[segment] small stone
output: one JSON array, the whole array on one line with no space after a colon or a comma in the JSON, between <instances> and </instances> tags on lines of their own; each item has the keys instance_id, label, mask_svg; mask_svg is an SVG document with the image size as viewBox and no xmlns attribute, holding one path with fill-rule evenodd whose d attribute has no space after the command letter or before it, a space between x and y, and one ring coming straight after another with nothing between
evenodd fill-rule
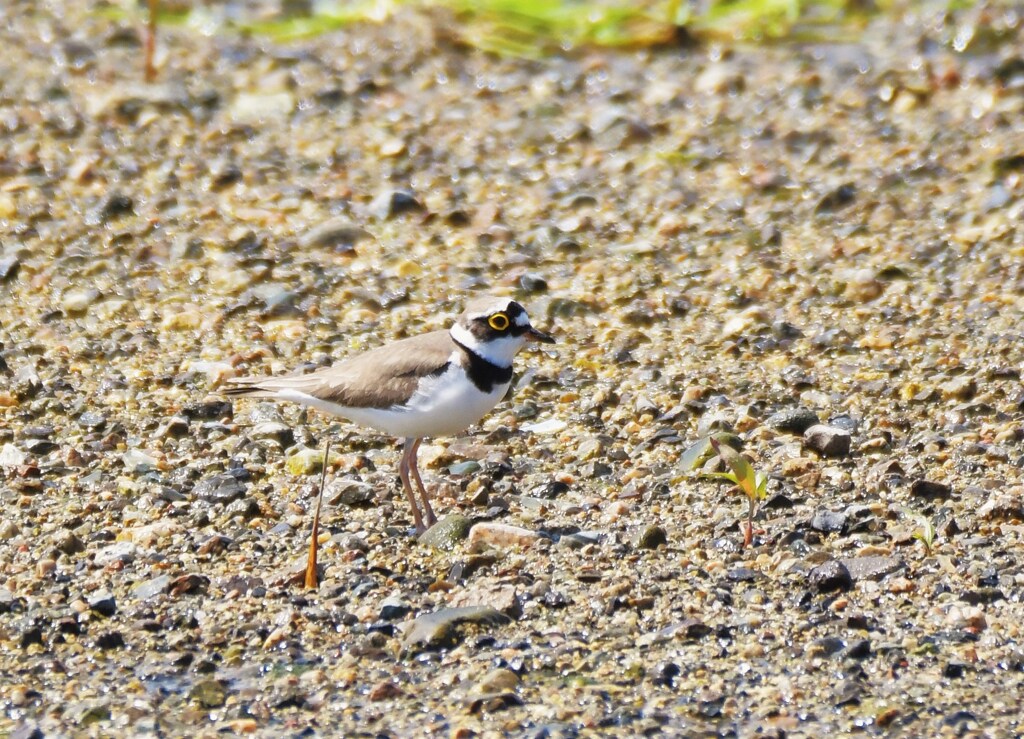
<instances>
[{"instance_id":1,"label":"small stone","mask_svg":"<svg viewBox=\"0 0 1024 739\"><path fill-rule=\"evenodd\" d=\"M455 646L463 637L464 626L471 625L482 627L493 627L510 623L511 619L494 608L487 606L473 606L460 608L443 608L437 611L419 616L415 620L403 640L404 648L437 649Z\"/></svg>"},{"instance_id":2,"label":"small stone","mask_svg":"<svg viewBox=\"0 0 1024 739\"><path fill-rule=\"evenodd\" d=\"M229 474L218 474L200 481L193 489L193 493L196 498L212 504L227 504L245 495L246 488L237 478Z\"/></svg>"},{"instance_id":3,"label":"small stone","mask_svg":"<svg viewBox=\"0 0 1024 739\"><path fill-rule=\"evenodd\" d=\"M782 432L800 435L804 434L809 428L819 423L819 418L815 412L807 408L801 407L781 410L768 417L765 422L768 427Z\"/></svg>"},{"instance_id":4,"label":"small stone","mask_svg":"<svg viewBox=\"0 0 1024 739\"><path fill-rule=\"evenodd\" d=\"M205 708L216 708L221 706L225 703L227 692L225 683L223 681L214 679L206 679L194 684L189 694L189 698Z\"/></svg>"},{"instance_id":5,"label":"small stone","mask_svg":"<svg viewBox=\"0 0 1024 739\"><path fill-rule=\"evenodd\" d=\"M73 555L85 551L86 545L74 532L65 530L59 533L55 538L54 545L58 550L67 555Z\"/></svg>"},{"instance_id":6,"label":"small stone","mask_svg":"<svg viewBox=\"0 0 1024 739\"><path fill-rule=\"evenodd\" d=\"M36 562L35 568L37 578L42 580L47 578L55 572L57 568L57 564L55 560L48 558L44 558Z\"/></svg>"},{"instance_id":7,"label":"small stone","mask_svg":"<svg viewBox=\"0 0 1024 739\"><path fill-rule=\"evenodd\" d=\"M92 304L99 298L100 294L96 289L88 288L74 289L65 292L61 299L61 307L64 312L70 315L80 314L85 313Z\"/></svg>"},{"instance_id":8,"label":"small stone","mask_svg":"<svg viewBox=\"0 0 1024 739\"><path fill-rule=\"evenodd\" d=\"M24 649L33 645L44 645L42 629L38 626L33 625L22 631L19 638L19 646Z\"/></svg>"},{"instance_id":9,"label":"small stone","mask_svg":"<svg viewBox=\"0 0 1024 739\"><path fill-rule=\"evenodd\" d=\"M540 534L534 531L512 525L492 522L481 522L472 527L469 534L469 543L471 547L489 546L497 548L521 547L526 548L531 546L544 537Z\"/></svg>"},{"instance_id":10,"label":"small stone","mask_svg":"<svg viewBox=\"0 0 1024 739\"><path fill-rule=\"evenodd\" d=\"M852 587L853 582L849 571L839 560L830 560L810 570L808 577L808 583L820 592L825 593L840 590L844 591Z\"/></svg>"},{"instance_id":11,"label":"small stone","mask_svg":"<svg viewBox=\"0 0 1024 739\"><path fill-rule=\"evenodd\" d=\"M239 93L228 107L228 114L235 123L258 123L265 120L285 118L291 114L295 106L295 100L294 95L286 90L275 92L247 93Z\"/></svg>"},{"instance_id":12,"label":"small stone","mask_svg":"<svg viewBox=\"0 0 1024 739\"><path fill-rule=\"evenodd\" d=\"M101 204L85 218L86 224L94 226L104 224L119 217L134 214L134 202L131 197L119 192L113 192L107 196Z\"/></svg>"},{"instance_id":13,"label":"small stone","mask_svg":"<svg viewBox=\"0 0 1024 739\"><path fill-rule=\"evenodd\" d=\"M398 596L392 596L381 602L378 618L383 621L391 621L400 619L412 612L412 607Z\"/></svg>"},{"instance_id":14,"label":"small stone","mask_svg":"<svg viewBox=\"0 0 1024 739\"><path fill-rule=\"evenodd\" d=\"M917 479L912 484L910 490L912 496L919 497L929 500L945 500L952 496L952 488L948 485L943 483L921 479Z\"/></svg>"},{"instance_id":15,"label":"small stone","mask_svg":"<svg viewBox=\"0 0 1024 739\"><path fill-rule=\"evenodd\" d=\"M78 424L83 427L92 430L99 430L105 427L108 419L102 414L97 412L87 411L79 416L77 420Z\"/></svg>"},{"instance_id":16,"label":"small stone","mask_svg":"<svg viewBox=\"0 0 1024 739\"><path fill-rule=\"evenodd\" d=\"M371 234L365 229L342 218L336 218L320 224L307 231L299 237L299 245L306 249L313 248L327 248L342 253L354 251L355 245L362 240L371 238Z\"/></svg>"},{"instance_id":17,"label":"small stone","mask_svg":"<svg viewBox=\"0 0 1024 739\"><path fill-rule=\"evenodd\" d=\"M520 680L516 673L504 668L497 668L490 671L483 676L476 685L476 689L482 694L497 693L515 690L519 684Z\"/></svg>"},{"instance_id":18,"label":"small stone","mask_svg":"<svg viewBox=\"0 0 1024 739\"><path fill-rule=\"evenodd\" d=\"M451 607L484 606L491 607L512 618L519 618L522 613L522 605L520 596L514 585L507 585L498 587L483 585L476 588L472 588L456 593L450 602Z\"/></svg>"},{"instance_id":19,"label":"small stone","mask_svg":"<svg viewBox=\"0 0 1024 739\"><path fill-rule=\"evenodd\" d=\"M17 257L11 256L0 258L0 282L8 280L16 276L20 268L21 262Z\"/></svg>"},{"instance_id":20,"label":"small stone","mask_svg":"<svg viewBox=\"0 0 1024 739\"><path fill-rule=\"evenodd\" d=\"M101 567L105 567L116 563L121 564L128 564L134 561L137 554L138 548L135 544L129 541L121 541L101 549L97 552L93 560L95 564Z\"/></svg>"},{"instance_id":21,"label":"small stone","mask_svg":"<svg viewBox=\"0 0 1024 739\"><path fill-rule=\"evenodd\" d=\"M132 591L136 598L143 600L147 600L156 596L167 592L171 582L171 577L168 575L161 575L138 584L134 587Z\"/></svg>"},{"instance_id":22,"label":"small stone","mask_svg":"<svg viewBox=\"0 0 1024 739\"><path fill-rule=\"evenodd\" d=\"M898 571L904 567L904 561L898 557L886 556L847 557L840 560L855 583L864 580L879 580L888 575Z\"/></svg>"},{"instance_id":23,"label":"small stone","mask_svg":"<svg viewBox=\"0 0 1024 739\"><path fill-rule=\"evenodd\" d=\"M827 457L840 457L848 455L851 447L851 436L849 432L838 428L816 423L805 431L804 440L807 447Z\"/></svg>"},{"instance_id":24,"label":"small stone","mask_svg":"<svg viewBox=\"0 0 1024 739\"><path fill-rule=\"evenodd\" d=\"M101 649L108 650L123 648L126 645L122 633L115 631L103 633L96 638L96 646Z\"/></svg>"},{"instance_id":25,"label":"small stone","mask_svg":"<svg viewBox=\"0 0 1024 739\"><path fill-rule=\"evenodd\" d=\"M254 439L261 439L270 441L278 446L279 448L286 449L294 445L295 438L293 429L287 425L283 423L272 421L265 421L254 426L251 430L249 436ZM322 452L319 453L322 460Z\"/></svg>"},{"instance_id":26,"label":"small stone","mask_svg":"<svg viewBox=\"0 0 1024 739\"><path fill-rule=\"evenodd\" d=\"M648 549L653 550L666 545L668 541L665 529L657 525L650 525L638 534L634 541L634 547L638 549Z\"/></svg>"},{"instance_id":27,"label":"small stone","mask_svg":"<svg viewBox=\"0 0 1024 739\"><path fill-rule=\"evenodd\" d=\"M833 190L827 193L820 199L815 208L815 214L824 214L831 213L846 207L853 203L856 198L856 187L854 183L844 183Z\"/></svg>"},{"instance_id":28,"label":"small stone","mask_svg":"<svg viewBox=\"0 0 1024 739\"><path fill-rule=\"evenodd\" d=\"M459 514L454 513L445 516L432 526L419 537L419 542L429 547L443 551L452 551L469 535L472 521L468 518Z\"/></svg>"},{"instance_id":29,"label":"small stone","mask_svg":"<svg viewBox=\"0 0 1024 739\"><path fill-rule=\"evenodd\" d=\"M28 458L26 454L12 444L9 443L4 445L0 452L0 467L7 468L15 468L20 467L25 464Z\"/></svg>"},{"instance_id":30,"label":"small stone","mask_svg":"<svg viewBox=\"0 0 1024 739\"><path fill-rule=\"evenodd\" d=\"M117 611L116 601L113 595L108 591L102 591L90 597L88 601L89 609L94 612L104 617L108 618L114 615Z\"/></svg>"},{"instance_id":31,"label":"small stone","mask_svg":"<svg viewBox=\"0 0 1024 739\"><path fill-rule=\"evenodd\" d=\"M371 688L367 698L371 701L377 702L396 698L404 694L402 690L392 679L386 679L379 682Z\"/></svg>"},{"instance_id":32,"label":"small stone","mask_svg":"<svg viewBox=\"0 0 1024 739\"><path fill-rule=\"evenodd\" d=\"M298 476L311 475L322 470L324 454L322 450L307 448L302 448L287 457L285 465L291 474Z\"/></svg>"},{"instance_id":33,"label":"small stone","mask_svg":"<svg viewBox=\"0 0 1024 739\"><path fill-rule=\"evenodd\" d=\"M977 384L973 377L962 375L940 385L939 390L944 400L969 400L974 397L977 391Z\"/></svg>"},{"instance_id":34,"label":"small stone","mask_svg":"<svg viewBox=\"0 0 1024 739\"><path fill-rule=\"evenodd\" d=\"M130 449L122 455L122 461L128 472L137 474L151 471L157 469L159 463L157 459L141 450L137 449Z\"/></svg>"},{"instance_id":35,"label":"small stone","mask_svg":"<svg viewBox=\"0 0 1024 739\"><path fill-rule=\"evenodd\" d=\"M825 509L819 509L814 515L810 522L810 529L824 533L837 533L841 532L846 528L847 522L847 516L843 513L829 511Z\"/></svg>"},{"instance_id":36,"label":"small stone","mask_svg":"<svg viewBox=\"0 0 1024 739\"><path fill-rule=\"evenodd\" d=\"M379 220L387 220L407 212L422 211L423 207L412 192L402 190L381 192L370 204L369 210L372 215Z\"/></svg>"},{"instance_id":37,"label":"small stone","mask_svg":"<svg viewBox=\"0 0 1024 739\"><path fill-rule=\"evenodd\" d=\"M14 521L9 520L0 521L0 541L9 541L20 534L20 529Z\"/></svg>"},{"instance_id":38,"label":"small stone","mask_svg":"<svg viewBox=\"0 0 1024 739\"><path fill-rule=\"evenodd\" d=\"M189 432L189 424L188 419L183 416L172 416L164 421L154 432L154 437L159 439L172 438L182 438Z\"/></svg>"},{"instance_id":39,"label":"small stone","mask_svg":"<svg viewBox=\"0 0 1024 739\"><path fill-rule=\"evenodd\" d=\"M814 640L808 645L807 652L808 656L813 657L830 657L837 654L843 650L846 646L844 642L841 638L832 636L818 638Z\"/></svg>"},{"instance_id":40,"label":"small stone","mask_svg":"<svg viewBox=\"0 0 1024 739\"><path fill-rule=\"evenodd\" d=\"M325 492L332 506L344 505L349 508L368 508L373 507L376 501L376 494L373 486L356 480L340 479L329 483Z\"/></svg>"}]
</instances>

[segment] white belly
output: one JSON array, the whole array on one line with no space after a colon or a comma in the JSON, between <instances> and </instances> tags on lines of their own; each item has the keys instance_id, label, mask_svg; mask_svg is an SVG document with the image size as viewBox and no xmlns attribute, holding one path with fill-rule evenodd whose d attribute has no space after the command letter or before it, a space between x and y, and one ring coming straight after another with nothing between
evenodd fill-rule
<instances>
[{"instance_id":1,"label":"white belly","mask_svg":"<svg viewBox=\"0 0 1024 739\"><path fill-rule=\"evenodd\" d=\"M444 374L425 380L406 405L382 409L348 407L321 400L305 393L291 390L280 391L278 397L312 407L332 415L343 417L360 424L402 438L414 438L455 435L477 422L505 396L510 383L494 387L491 393L483 393L469 380L461 366L453 363Z\"/></svg>"}]
</instances>

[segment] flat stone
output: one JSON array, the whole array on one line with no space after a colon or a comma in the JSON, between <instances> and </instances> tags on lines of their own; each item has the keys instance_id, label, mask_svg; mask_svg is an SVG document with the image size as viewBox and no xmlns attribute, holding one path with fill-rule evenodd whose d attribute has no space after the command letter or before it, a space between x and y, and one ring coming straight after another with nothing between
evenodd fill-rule
<instances>
[{"instance_id":1,"label":"flat stone","mask_svg":"<svg viewBox=\"0 0 1024 739\"><path fill-rule=\"evenodd\" d=\"M200 481L193 489L194 497L209 503L227 504L245 495L246 489L243 483L231 474L218 474Z\"/></svg>"},{"instance_id":2,"label":"flat stone","mask_svg":"<svg viewBox=\"0 0 1024 739\"><path fill-rule=\"evenodd\" d=\"M849 589L853 583L850 573L844 564L838 560L830 560L810 570L808 574L808 584L820 592L825 593L839 590L844 591Z\"/></svg>"},{"instance_id":3,"label":"flat stone","mask_svg":"<svg viewBox=\"0 0 1024 739\"><path fill-rule=\"evenodd\" d=\"M781 410L773 414L766 419L765 424L770 428L783 432L800 435L804 434L809 428L819 423L819 418L815 412L807 408L800 407Z\"/></svg>"},{"instance_id":4,"label":"flat stone","mask_svg":"<svg viewBox=\"0 0 1024 739\"><path fill-rule=\"evenodd\" d=\"M668 540L665 529L657 525L652 525L647 527L636 536L634 540L634 547L637 549L648 549L652 550L667 544Z\"/></svg>"},{"instance_id":5,"label":"flat stone","mask_svg":"<svg viewBox=\"0 0 1024 739\"><path fill-rule=\"evenodd\" d=\"M501 549L515 547L526 548L531 546L544 537L537 532L527 529L507 524L492 522L480 522L473 526L469 533L469 543L471 547L490 546Z\"/></svg>"},{"instance_id":6,"label":"flat stone","mask_svg":"<svg viewBox=\"0 0 1024 739\"><path fill-rule=\"evenodd\" d=\"M910 491L912 496L919 497L929 500L944 500L950 498L953 492L951 486L943 483L923 479L919 479L914 481L911 485Z\"/></svg>"},{"instance_id":7,"label":"flat stone","mask_svg":"<svg viewBox=\"0 0 1024 739\"><path fill-rule=\"evenodd\" d=\"M364 239L371 238L371 234L365 229L343 218L336 218L324 222L308 230L299 237L299 245L305 248L328 248L340 252L346 252L353 251L356 244Z\"/></svg>"},{"instance_id":8,"label":"flat stone","mask_svg":"<svg viewBox=\"0 0 1024 739\"><path fill-rule=\"evenodd\" d=\"M427 546L443 551L452 551L468 536L473 522L467 517L452 513L442 518L419 537L419 542Z\"/></svg>"},{"instance_id":9,"label":"flat stone","mask_svg":"<svg viewBox=\"0 0 1024 739\"><path fill-rule=\"evenodd\" d=\"M852 557L839 560L846 569L854 583L862 580L878 580L902 569L905 565L904 561L898 557L888 556L867 556L865 557Z\"/></svg>"},{"instance_id":10,"label":"flat stone","mask_svg":"<svg viewBox=\"0 0 1024 739\"><path fill-rule=\"evenodd\" d=\"M522 608L521 599L514 585L496 586L482 585L456 593L449 603L451 607L489 606L512 618L519 618L522 614Z\"/></svg>"},{"instance_id":11,"label":"flat stone","mask_svg":"<svg viewBox=\"0 0 1024 739\"><path fill-rule=\"evenodd\" d=\"M487 606L471 606L469 607L441 608L440 610L417 617L403 639L403 648L408 649L437 649L455 646L463 637L467 626L475 626L488 629L510 623L511 619L494 608Z\"/></svg>"},{"instance_id":12,"label":"flat stone","mask_svg":"<svg viewBox=\"0 0 1024 739\"><path fill-rule=\"evenodd\" d=\"M842 457L848 455L851 447L851 436L848 431L835 427L822 424L816 424L805 430L804 440L807 447L826 457Z\"/></svg>"},{"instance_id":13,"label":"flat stone","mask_svg":"<svg viewBox=\"0 0 1024 739\"><path fill-rule=\"evenodd\" d=\"M830 511L825 509L819 509L815 513L810 522L810 529L824 533L837 533L841 532L846 528L847 522L847 516L843 513Z\"/></svg>"}]
</instances>

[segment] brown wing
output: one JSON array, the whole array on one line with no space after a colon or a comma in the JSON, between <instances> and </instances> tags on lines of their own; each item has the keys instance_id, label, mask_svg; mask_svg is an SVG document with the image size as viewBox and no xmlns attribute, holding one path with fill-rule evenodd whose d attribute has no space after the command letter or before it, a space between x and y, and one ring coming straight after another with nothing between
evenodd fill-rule
<instances>
[{"instance_id":1,"label":"brown wing","mask_svg":"<svg viewBox=\"0 0 1024 739\"><path fill-rule=\"evenodd\" d=\"M284 390L296 390L326 401L350 407L386 408L405 403L414 391L420 378L443 372L456 346L445 329L394 342L358 355L339 364L309 374L274 377L250 377L236 378L230 381L234 386L227 389L227 393L271 397Z\"/></svg>"}]
</instances>

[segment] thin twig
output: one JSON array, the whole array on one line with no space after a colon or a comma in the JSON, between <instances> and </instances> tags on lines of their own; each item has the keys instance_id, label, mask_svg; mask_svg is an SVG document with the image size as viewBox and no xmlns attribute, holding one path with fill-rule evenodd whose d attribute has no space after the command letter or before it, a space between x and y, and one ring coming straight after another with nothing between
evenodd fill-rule
<instances>
[{"instance_id":1,"label":"thin twig","mask_svg":"<svg viewBox=\"0 0 1024 739\"><path fill-rule=\"evenodd\" d=\"M330 441L325 443L322 471L313 523L305 577L305 588L310 589L317 589L319 584L317 559L320 515L322 501L329 461Z\"/></svg>"},{"instance_id":2,"label":"thin twig","mask_svg":"<svg viewBox=\"0 0 1024 739\"><path fill-rule=\"evenodd\" d=\"M154 58L155 54L156 37L159 0L148 0L148 19L144 45L144 69L145 79L148 83L154 81L156 74Z\"/></svg>"}]
</instances>

